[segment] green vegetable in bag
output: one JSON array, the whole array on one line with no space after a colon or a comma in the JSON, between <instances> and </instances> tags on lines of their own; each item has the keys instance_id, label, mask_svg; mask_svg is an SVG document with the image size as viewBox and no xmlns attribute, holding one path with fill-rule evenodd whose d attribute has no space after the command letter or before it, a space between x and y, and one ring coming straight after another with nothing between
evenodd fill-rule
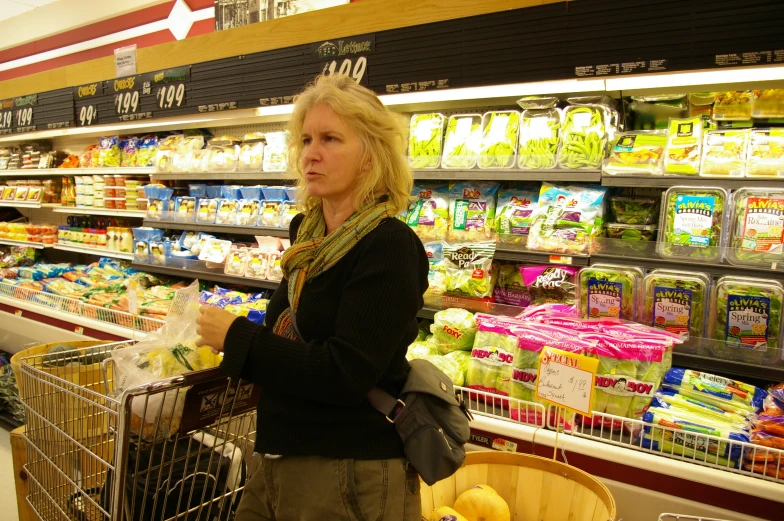
<instances>
[{"instance_id":1,"label":"green vegetable in bag","mask_svg":"<svg viewBox=\"0 0 784 521\"><path fill-rule=\"evenodd\" d=\"M416 341L410 345L407 351L406 358L408 360L419 359L431 356L437 356L440 354L436 345L433 343L422 341Z\"/></svg>"},{"instance_id":2,"label":"green vegetable in bag","mask_svg":"<svg viewBox=\"0 0 784 521\"><path fill-rule=\"evenodd\" d=\"M524 110L520 133L519 167L523 169L551 169L556 167L560 130L560 112L556 109L544 110Z\"/></svg>"},{"instance_id":3,"label":"green vegetable in bag","mask_svg":"<svg viewBox=\"0 0 784 521\"><path fill-rule=\"evenodd\" d=\"M418 114L412 116L410 125L409 148L409 162L413 168L438 168L440 161L442 149L442 139L444 127L444 116L436 113Z\"/></svg>"},{"instance_id":4,"label":"green vegetable in bag","mask_svg":"<svg viewBox=\"0 0 784 521\"><path fill-rule=\"evenodd\" d=\"M606 110L603 106L568 106L565 111L562 140L563 141L559 155L559 164L560 168L577 169L597 169L601 166L605 153L607 138L604 115Z\"/></svg>"},{"instance_id":5,"label":"green vegetable in bag","mask_svg":"<svg viewBox=\"0 0 784 521\"><path fill-rule=\"evenodd\" d=\"M579 301L580 314L583 319L607 317L633 321L637 319L637 301L641 282L638 274L627 266L610 266L603 267L587 267L582 269L579 274L580 302Z\"/></svg>"},{"instance_id":6,"label":"green vegetable in bag","mask_svg":"<svg viewBox=\"0 0 784 521\"><path fill-rule=\"evenodd\" d=\"M443 356L425 356L423 359L431 363L447 375L455 386L462 386L465 382L464 373L459 364L456 360Z\"/></svg>"},{"instance_id":7,"label":"green vegetable in bag","mask_svg":"<svg viewBox=\"0 0 784 521\"><path fill-rule=\"evenodd\" d=\"M474 343L477 327L476 321L473 314L467 310L456 308L451 308L437 312L434 316L434 322L430 328L433 337L433 341L441 354L447 354L453 351L470 351Z\"/></svg>"},{"instance_id":8,"label":"green vegetable in bag","mask_svg":"<svg viewBox=\"0 0 784 521\"><path fill-rule=\"evenodd\" d=\"M483 299L491 297L496 278L492 269L492 265L495 248L495 242L487 242L485 243L461 243L447 245L444 249L444 260L446 283L445 295L467 298Z\"/></svg>"},{"instance_id":9,"label":"green vegetable in bag","mask_svg":"<svg viewBox=\"0 0 784 521\"><path fill-rule=\"evenodd\" d=\"M610 199L611 218L617 223L630 225L649 225L655 223L658 211L659 203L659 199L650 197L642 198L613 196Z\"/></svg>"},{"instance_id":10,"label":"green vegetable in bag","mask_svg":"<svg viewBox=\"0 0 784 521\"><path fill-rule=\"evenodd\" d=\"M430 241L446 239L449 226L449 209L450 187L447 183L426 183L415 185L412 191L412 196L418 198L410 204L405 217L405 221L422 241Z\"/></svg>"},{"instance_id":11,"label":"green vegetable in bag","mask_svg":"<svg viewBox=\"0 0 784 521\"><path fill-rule=\"evenodd\" d=\"M447 125L442 162L443 168L460 168L469 169L475 166L478 158L481 140L481 116L477 114L450 116Z\"/></svg>"},{"instance_id":12,"label":"green vegetable in bag","mask_svg":"<svg viewBox=\"0 0 784 521\"><path fill-rule=\"evenodd\" d=\"M520 117L520 113L516 111L505 111L503 112L488 112L483 117L483 133L478 161L479 168L512 168L515 163Z\"/></svg>"}]
</instances>

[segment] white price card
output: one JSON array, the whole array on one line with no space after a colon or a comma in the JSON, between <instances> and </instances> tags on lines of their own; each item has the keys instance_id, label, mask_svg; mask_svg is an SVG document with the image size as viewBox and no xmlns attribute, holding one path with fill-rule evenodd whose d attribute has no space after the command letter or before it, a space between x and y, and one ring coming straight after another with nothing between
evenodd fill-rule
<instances>
[{"instance_id":1,"label":"white price card","mask_svg":"<svg viewBox=\"0 0 784 521\"><path fill-rule=\"evenodd\" d=\"M592 414L595 378L599 360L592 358L549 347L545 347L540 354L536 385L536 393L537 397L552 404L583 415L590 418Z\"/></svg>"}]
</instances>

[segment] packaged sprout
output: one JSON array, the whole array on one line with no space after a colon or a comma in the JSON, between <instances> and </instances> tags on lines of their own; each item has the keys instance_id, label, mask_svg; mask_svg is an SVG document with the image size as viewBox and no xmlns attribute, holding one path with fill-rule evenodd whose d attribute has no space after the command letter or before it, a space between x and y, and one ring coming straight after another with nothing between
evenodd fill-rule
<instances>
[{"instance_id":1,"label":"packaged sprout","mask_svg":"<svg viewBox=\"0 0 784 521\"><path fill-rule=\"evenodd\" d=\"M704 273L677 272L668 270L655 270L644 278L643 314L641 322L654 328L694 338L683 347L695 347L704 333L707 316L710 277Z\"/></svg>"},{"instance_id":2,"label":"packaged sprout","mask_svg":"<svg viewBox=\"0 0 784 521\"><path fill-rule=\"evenodd\" d=\"M638 197L610 196L610 204L611 218L614 222L622 224L645 225L653 224L657 222L658 213L660 198L648 197Z\"/></svg>"},{"instance_id":3,"label":"packaged sprout","mask_svg":"<svg viewBox=\"0 0 784 521\"><path fill-rule=\"evenodd\" d=\"M631 321L636 321L638 314L639 296L642 283L642 278L638 272L627 266L619 266L603 265L583 268L579 274L579 310L582 318L602 318L606 317Z\"/></svg>"},{"instance_id":4,"label":"packaged sprout","mask_svg":"<svg viewBox=\"0 0 784 521\"><path fill-rule=\"evenodd\" d=\"M119 146L120 140L118 136L111 137L104 137L100 139L98 162L98 167L120 167L120 150Z\"/></svg>"},{"instance_id":5,"label":"packaged sprout","mask_svg":"<svg viewBox=\"0 0 784 521\"><path fill-rule=\"evenodd\" d=\"M437 346L439 352L444 355L454 351L470 351L473 347L477 329L477 324L473 313L463 309L455 308L450 308L437 312L434 316L434 322L430 327L430 331L433 336L432 342Z\"/></svg>"},{"instance_id":6,"label":"packaged sprout","mask_svg":"<svg viewBox=\"0 0 784 521\"><path fill-rule=\"evenodd\" d=\"M283 202L278 200L265 200L261 202L261 208L257 223L258 226L273 227L279 227L281 220L281 214Z\"/></svg>"},{"instance_id":7,"label":"packaged sprout","mask_svg":"<svg viewBox=\"0 0 784 521\"><path fill-rule=\"evenodd\" d=\"M492 264L495 248L495 242L488 242L484 243L461 243L445 245L444 249L445 295L477 299L488 298L492 296L495 279L492 268Z\"/></svg>"},{"instance_id":8,"label":"packaged sprout","mask_svg":"<svg viewBox=\"0 0 784 521\"><path fill-rule=\"evenodd\" d=\"M784 129L778 128L770 129L752 129L750 137L746 168L746 175L749 177L784 177Z\"/></svg>"},{"instance_id":9,"label":"packaged sprout","mask_svg":"<svg viewBox=\"0 0 784 521\"><path fill-rule=\"evenodd\" d=\"M709 330L712 338L726 343L726 347L734 347L751 350L759 350L759 354L750 353L747 361L771 360L775 357L781 337L782 305L784 298L784 288L779 282L743 277L721 277L712 291ZM725 354L720 346L718 354Z\"/></svg>"},{"instance_id":10,"label":"packaged sprout","mask_svg":"<svg viewBox=\"0 0 784 521\"><path fill-rule=\"evenodd\" d=\"M449 184L419 184L414 186L411 196L418 197L409 207L406 218L407 223L419 237L423 241L441 240L447 237L449 222Z\"/></svg>"},{"instance_id":11,"label":"packaged sprout","mask_svg":"<svg viewBox=\"0 0 784 521\"><path fill-rule=\"evenodd\" d=\"M496 317L478 314L476 318L477 324L477 330L466 375L466 386L480 391L501 395L509 396L512 373L512 366L517 344L517 339L511 330L512 323Z\"/></svg>"},{"instance_id":12,"label":"packaged sprout","mask_svg":"<svg viewBox=\"0 0 784 521\"><path fill-rule=\"evenodd\" d=\"M526 244L531 224L536 210L538 211L539 187L535 185L512 185L500 190L498 198L498 208L495 220L495 227L500 243L511 243Z\"/></svg>"},{"instance_id":13,"label":"packaged sprout","mask_svg":"<svg viewBox=\"0 0 784 521\"><path fill-rule=\"evenodd\" d=\"M536 213L529 233L528 248L534 250L573 254L585 253L589 248L592 238L597 236L603 225L603 202L607 189L603 187L561 186L543 182L539 198L539 209Z\"/></svg>"},{"instance_id":14,"label":"packaged sprout","mask_svg":"<svg viewBox=\"0 0 784 521\"><path fill-rule=\"evenodd\" d=\"M753 91L728 91L717 93L713 107L713 119L725 121L752 120Z\"/></svg>"},{"instance_id":15,"label":"packaged sprout","mask_svg":"<svg viewBox=\"0 0 784 521\"><path fill-rule=\"evenodd\" d=\"M496 198L499 188L498 183L486 182L461 182L453 185L450 190L450 205L449 210L450 224L448 234L450 240L463 241L479 241L490 239L494 236L494 227L496 212Z\"/></svg>"},{"instance_id":16,"label":"packaged sprout","mask_svg":"<svg viewBox=\"0 0 784 521\"><path fill-rule=\"evenodd\" d=\"M266 141L266 146L264 150L263 171L268 172L283 172L288 170L287 151L289 134L286 130L282 132L270 132L265 135Z\"/></svg>"},{"instance_id":17,"label":"packaged sprout","mask_svg":"<svg viewBox=\"0 0 784 521\"><path fill-rule=\"evenodd\" d=\"M732 193L729 232L730 236L727 252L728 259L732 264L752 266L769 266L784 259L784 189L774 188L742 188Z\"/></svg>"},{"instance_id":18,"label":"packaged sprout","mask_svg":"<svg viewBox=\"0 0 784 521\"><path fill-rule=\"evenodd\" d=\"M743 177L745 173L745 169L750 132L746 129L733 129L731 130L713 130L706 132L703 147L700 175L704 176Z\"/></svg>"},{"instance_id":19,"label":"packaged sprout","mask_svg":"<svg viewBox=\"0 0 784 521\"><path fill-rule=\"evenodd\" d=\"M676 175L682 174L697 175L699 171L703 127L701 118L697 117L683 119L679 118L671 118L669 122L667 142L664 163L664 173Z\"/></svg>"},{"instance_id":20,"label":"packaged sprout","mask_svg":"<svg viewBox=\"0 0 784 521\"><path fill-rule=\"evenodd\" d=\"M608 223L606 227L608 239L631 241L655 241L657 225L634 225L615 223Z\"/></svg>"},{"instance_id":21,"label":"packaged sprout","mask_svg":"<svg viewBox=\"0 0 784 521\"><path fill-rule=\"evenodd\" d=\"M246 135L240 147L238 163L238 172L259 172L262 170L263 158L265 142L265 138L263 134L252 134Z\"/></svg>"},{"instance_id":22,"label":"packaged sprout","mask_svg":"<svg viewBox=\"0 0 784 521\"><path fill-rule=\"evenodd\" d=\"M242 226L255 226L258 219L260 204L259 200L245 199L239 200L239 203L236 224Z\"/></svg>"},{"instance_id":23,"label":"packaged sprout","mask_svg":"<svg viewBox=\"0 0 784 521\"><path fill-rule=\"evenodd\" d=\"M476 167L482 136L481 128L482 124L482 116L478 114L451 115L447 122L443 156L441 162L442 168L453 168L468 169Z\"/></svg>"},{"instance_id":24,"label":"packaged sprout","mask_svg":"<svg viewBox=\"0 0 784 521\"><path fill-rule=\"evenodd\" d=\"M408 157L410 166L417 169L439 168L441 158L445 119L442 114L434 113L412 115L410 122L409 145Z\"/></svg>"},{"instance_id":25,"label":"packaged sprout","mask_svg":"<svg viewBox=\"0 0 784 521\"><path fill-rule=\"evenodd\" d=\"M757 92L753 102L752 117L757 118L784 118L784 89L764 89Z\"/></svg>"},{"instance_id":26,"label":"packaged sprout","mask_svg":"<svg viewBox=\"0 0 784 521\"><path fill-rule=\"evenodd\" d=\"M667 135L663 132L643 132L626 132L619 135L618 139L609 156L604 162L602 172L608 174L615 174L632 175L636 174L653 175L661 174L662 163L665 147L667 143Z\"/></svg>"},{"instance_id":27,"label":"packaged sprout","mask_svg":"<svg viewBox=\"0 0 784 521\"><path fill-rule=\"evenodd\" d=\"M485 169L496 168L511 168L515 166L520 118L520 113L516 111L492 111L484 114L482 120L482 136L478 161L479 168Z\"/></svg>"},{"instance_id":28,"label":"packaged sprout","mask_svg":"<svg viewBox=\"0 0 784 521\"><path fill-rule=\"evenodd\" d=\"M561 112L556 106L559 99L552 97L531 97L518 100L518 104L523 110L520 129L518 164L521 169L550 169L556 167L561 124Z\"/></svg>"},{"instance_id":29,"label":"packaged sprout","mask_svg":"<svg viewBox=\"0 0 784 521\"><path fill-rule=\"evenodd\" d=\"M728 196L726 190L716 187L700 187L677 186L669 188L663 195L657 251L663 257L685 258L709 260L720 260L723 254L725 217L724 212Z\"/></svg>"},{"instance_id":30,"label":"packaged sprout","mask_svg":"<svg viewBox=\"0 0 784 521\"><path fill-rule=\"evenodd\" d=\"M601 167L607 142L606 121L607 110L604 106L592 105L571 106L564 109L564 120L561 138L562 142L560 150L558 163L561 168L576 169L597 169Z\"/></svg>"}]
</instances>

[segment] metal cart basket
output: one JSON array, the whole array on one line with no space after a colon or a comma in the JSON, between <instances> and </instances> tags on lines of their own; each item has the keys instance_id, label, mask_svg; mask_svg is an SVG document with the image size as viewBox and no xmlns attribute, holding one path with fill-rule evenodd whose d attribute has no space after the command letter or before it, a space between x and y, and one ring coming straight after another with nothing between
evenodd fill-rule
<instances>
[{"instance_id":1,"label":"metal cart basket","mask_svg":"<svg viewBox=\"0 0 784 521\"><path fill-rule=\"evenodd\" d=\"M114 367L110 357L111 350L125 344L116 342L55 353L35 352L35 347L15 365L20 393L26 409L27 470L29 477L28 502L43 521L159 521L170 520L207 521L231 519L253 465L253 446L255 442L257 390L249 383L227 379L218 369L196 372L117 392L114 387Z\"/></svg>"}]
</instances>

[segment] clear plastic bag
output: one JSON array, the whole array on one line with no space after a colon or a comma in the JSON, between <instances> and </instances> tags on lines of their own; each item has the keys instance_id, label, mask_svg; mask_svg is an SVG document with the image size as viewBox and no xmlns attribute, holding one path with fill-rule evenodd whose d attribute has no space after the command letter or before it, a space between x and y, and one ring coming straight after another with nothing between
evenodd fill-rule
<instances>
[{"instance_id":1,"label":"clear plastic bag","mask_svg":"<svg viewBox=\"0 0 784 521\"><path fill-rule=\"evenodd\" d=\"M605 107L600 105L576 105L568 107L564 110L564 120L561 138L562 142L559 152L559 167L569 169L596 169L601 166L607 142L607 124L611 112Z\"/></svg>"},{"instance_id":2,"label":"clear plastic bag","mask_svg":"<svg viewBox=\"0 0 784 521\"><path fill-rule=\"evenodd\" d=\"M435 113L413 115L410 122L408 159L412 169L439 168L442 150L445 117L441 114Z\"/></svg>"},{"instance_id":3,"label":"clear plastic bag","mask_svg":"<svg viewBox=\"0 0 784 521\"><path fill-rule=\"evenodd\" d=\"M442 168L451 168L470 169L476 166L481 140L481 130L482 116L478 114L463 114L450 117L447 123L443 149Z\"/></svg>"}]
</instances>

